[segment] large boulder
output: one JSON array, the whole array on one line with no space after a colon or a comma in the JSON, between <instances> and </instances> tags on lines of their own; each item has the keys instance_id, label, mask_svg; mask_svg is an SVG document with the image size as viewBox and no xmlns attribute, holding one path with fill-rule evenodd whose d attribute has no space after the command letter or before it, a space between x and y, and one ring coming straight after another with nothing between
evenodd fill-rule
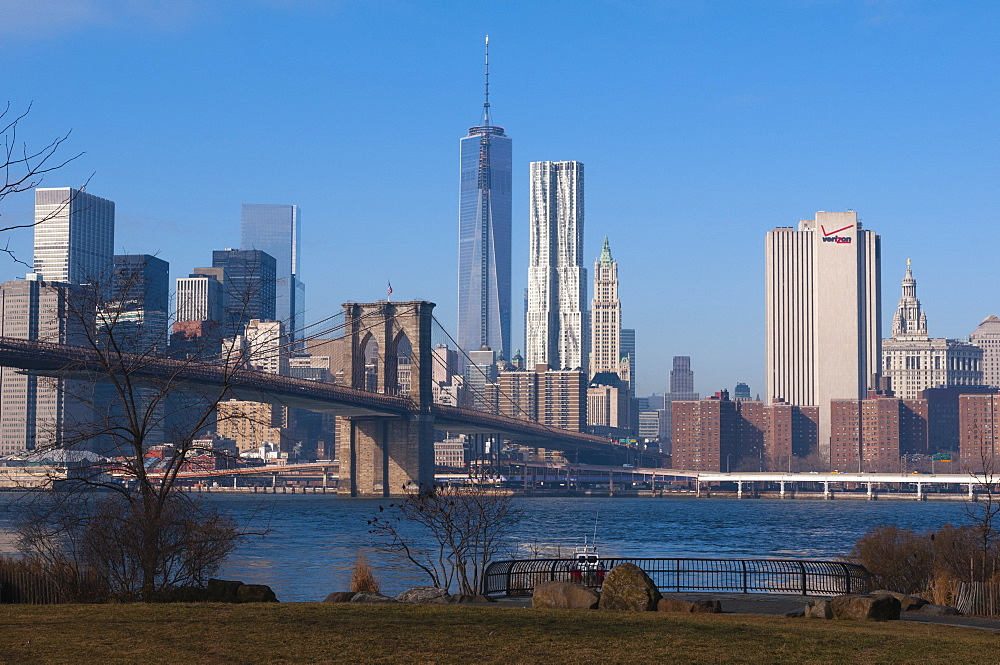
<instances>
[{"instance_id":1,"label":"large boulder","mask_svg":"<svg viewBox=\"0 0 1000 665\"><path fill-rule=\"evenodd\" d=\"M804 609L804 616L807 618L832 619L833 616L829 601L824 599L809 600Z\"/></svg>"},{"instance_id":2,"label":"large boulder","mask_svg":"<svg viewBox=\"0 0 1000 665\"><path fill-rule=\"evenodd\" d=\"M358 592L353 595L350 601L352 603L396 603L396 600L378 593L364 592Z\"/></svg>"},{"instance_id":3,"label":"large boulder","mask_svg":"<svg viewBox=\"0 0 1000 665\"><path fill-rule=\"evenodd\" d=\"M645 572L633 563L622 563L611 569L607 574L602 586L599 604L599 608L603 610L634 611L655 611L661 595L656 586Z\"/></svg>"},{"instance_id":4,"label":"large boulder","mask_svg":"<svg viewBox=\"0 0 1000 665\"><path fill-rule=\"evenodd\" d=\"M482 604L495 602L491 597L479 594L472 595L460 594L462 595L451 595L447 597L447 602L450 604Z\"/></svg>"},{"instance_id":5,"label":"large boulder","mask_svg":"<svg viewBox=\"0 0 1000 665\"><path fill-rule=\"evenodd\" d=\"M243 603L254 602L279 602L273 590L268 585L248 585L244 584L237 589L237 602Z\"/></svg>"},{"instance_id":6,"label":"large boulder","mask_svg":"<svg viewBox=\"0 0 1000 665\"><path fill-rule=\"evenodd\" d=\"M710 599L687 598L672 596L664 596L658 602L656 608L658 612L693 613L721 613L722 611L720 600Z\"/></svg>"},{"instance_id":7,"label":"large boulder","mask_svg":"<svg viewBox=\"0 0 1000 665\"><path fill-rule=\"evenodd\" d=\"M888 590L873 590L870 595L889 595L894 597L901 602L901 611L915 611L928 604L926 600L917 596Z\"/></svg>"},{"instance_id":8,"label":"large boulder","mask_svg":"<svg viewBox=\"0 0 1000 665\"><path fill-rule=\"evenodd\" d=\"M859 594L857 595L841 595L830 599L829 603L832 614L835 619L883 621L899 619L901 605L899 600L890 595Z\"/></svg>"},{"instance_id":9,"label":"large boulder","mask_svg":"<svg viewBox=\"0 0 1000 665\"><path fill-rule=\"evenodd\" d=\"M446 589L428 586L420 586L411 588L399 594L395 599L399 602L413 603L420 604L442 604L448 602L448 593Z\"/></svg>"},{"instance_id":10,"label":"large boulder","mask_svg":"<svg viewBox=\"0 0 1000 665\"><path fill-rule=\"evenodd\" d=\"M542 609L597 609L601 596L595 591L582 585L559 581L542 582L534 586L532 597L532 607Z\"/></svg>"},{"instance_id":11,"label":"large boulder","mask_svg":"<svg viewBox=\"0 0 1000 665\"><path fill-rule=\"evenodd\" d=\"M922 614L926 614L934 616L952 616L959 615L962 613L955 607L932 604L925 604L917 611Z\"/></svg>"},{"instance_id":12,"label":"large boulder","mask_svg":"<svg viewBox=\"0 0 1000 665\"><path fill-rule=\"evenodd\" d=\"M351 601L356 592L346 591L348 592L332 592L321 602L328 603L346 603Z\"/></svg>"},{"instance_id":13,"label":"large boulder","mask_svg":"<svg viewBox=\"0 0 1000 665\"><path fill-rule=\"evenodd\" d=\"M207 599L211 602L239 602L237 598L238 589L245 585L240 581L222 580L213 578L208 580L206 589L207 593Z\"/></svg>"}]
</instances>

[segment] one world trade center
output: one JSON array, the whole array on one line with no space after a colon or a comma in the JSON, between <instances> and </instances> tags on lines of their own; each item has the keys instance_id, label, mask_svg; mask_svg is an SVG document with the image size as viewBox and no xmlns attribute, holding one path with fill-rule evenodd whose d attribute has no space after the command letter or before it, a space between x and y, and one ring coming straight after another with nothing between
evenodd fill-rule
<instances>
[{"instance_id":1,"label":"one world trade center","mask_svg":"<svg viewBox=\"0 0 1000 665\"><path fill-rule=\"evenodd\" d=\"M458 343L466 353L478 350L484 345L497 352L498 357L511 359L511 141L502 128L491 123L489 98L488 38L487 36L486 79L486 94L481 125L470 128L468 135L460 140L461 166L459 235L458 312Z\"/></svg>"}]
</instances>

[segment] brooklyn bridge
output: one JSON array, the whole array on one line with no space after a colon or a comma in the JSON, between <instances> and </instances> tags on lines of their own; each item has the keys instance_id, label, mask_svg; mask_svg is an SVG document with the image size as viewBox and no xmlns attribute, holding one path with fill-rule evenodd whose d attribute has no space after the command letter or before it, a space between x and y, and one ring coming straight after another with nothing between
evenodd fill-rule
<instances>
[{"instance_id":1,"label":"brooklyn bridge","mask_svg":"<svg viewBox=\"0 0 1000 665\"><path fill-rule=\"evenodd\" d=\"M549 426L529 419L436 403L433 398L431 331L434 304L426 301L394 302L344 304L345 368L343 383L327 383L250 370L234 373L222 362L179 360L167 357L143 358L131 370L136 381L169 379L186 390L225 389L229 398L267 403L340 416L337 434L340 453L339 492L357 495L389 494L390 489L433 484L435 431L489 435L526 445L562 450L569 454L592 453L609 460L626 459L655 464L659 454L636 456L638 451L617 441L576 431ZM0 337L0 365L34 374L101 381L106 368L95 348ZM395 357L404 339L409 346L410 380L401 386ZM366 348L374 339L384 361L378 364L376 377L370 377L371 366L366 363Z\"/></svg>"}]
</instances>

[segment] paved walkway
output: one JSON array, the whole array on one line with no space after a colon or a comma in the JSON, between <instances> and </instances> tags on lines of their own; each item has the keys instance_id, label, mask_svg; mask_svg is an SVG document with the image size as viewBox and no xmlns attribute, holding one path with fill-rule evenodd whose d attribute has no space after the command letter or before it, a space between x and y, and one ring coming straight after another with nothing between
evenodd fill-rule
<instances>
[{"instance_id":1,"label":"paved walkway","mask_svg":"<svg viewBox=\"0 0 1000 665\"><path fill-rule=\"evenodd\" d=\"M739 614L780 615L803 610L808 601L829 597L773 594L707 593L682 593L664 594L677 597L715 599L721 602L723 613ZM1000 619L992 618L961 616L937 616L913 612L902 612L901 620L914 622L950 625L996 631L1000 631ZM531 607L531 597L497 597L497 605L508 607Z\"/></svg>"}]
</instances>

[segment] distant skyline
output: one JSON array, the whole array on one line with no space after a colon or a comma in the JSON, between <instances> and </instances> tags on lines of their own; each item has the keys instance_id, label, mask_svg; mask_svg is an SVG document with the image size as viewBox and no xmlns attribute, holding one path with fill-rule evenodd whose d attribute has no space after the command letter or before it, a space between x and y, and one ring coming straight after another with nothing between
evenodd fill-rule
<instances>
[{"instance_id":1,"label":"distant skyline","mask_svg":"<svg viewBox=\"0 0 1000 665\"><path fill-rule=\"evenodd\" d=\"M155 254L170 262L172 279L209 264L213 250L239 246L241 201L291 202L303 210L303 280L311 286L306 320L322 319L344 302L382 299L389 279L395 300L432 299L445 326L456 321L457 138L482 118L482 38L490 34L492 122L517 138L512 157L513 296L527 284L529 162L579 160L588 167L585 263L597 259L605 234L616 248L624 327L637 329L637 394L665 391L672 356L690 356L703 395L747 381L753 394L764 393L764 235L775 226L793 226L817 212L853 210L882 237L883 287L893 294L908 257L918 273L931 336L965 338L986 316L1000 312L995 273L1000 163L1000 74L994 44L1000 28L999 4L892 1L661 2L594 0L566 3L252 1L244 4L175 2L157 10L129 0L36 0L8 3L0 29L0 51L5 63L3 99L16 111L34 105L18 136L31 147L73 129L64 154L87 153L44 181L43 187L81 186L93 172L87 191L116 203L115 254ZM34 198L28 193L4 201L0 227L31 221ZM11 248L30 263L33 233L28 229L11 233ZM27 269L7 259L0 278L22 277ZM881 314L887 332L893 315L891 299ZM511 330L523 330L520 308L515 306Z\"/></svg>"}]
</instances>

